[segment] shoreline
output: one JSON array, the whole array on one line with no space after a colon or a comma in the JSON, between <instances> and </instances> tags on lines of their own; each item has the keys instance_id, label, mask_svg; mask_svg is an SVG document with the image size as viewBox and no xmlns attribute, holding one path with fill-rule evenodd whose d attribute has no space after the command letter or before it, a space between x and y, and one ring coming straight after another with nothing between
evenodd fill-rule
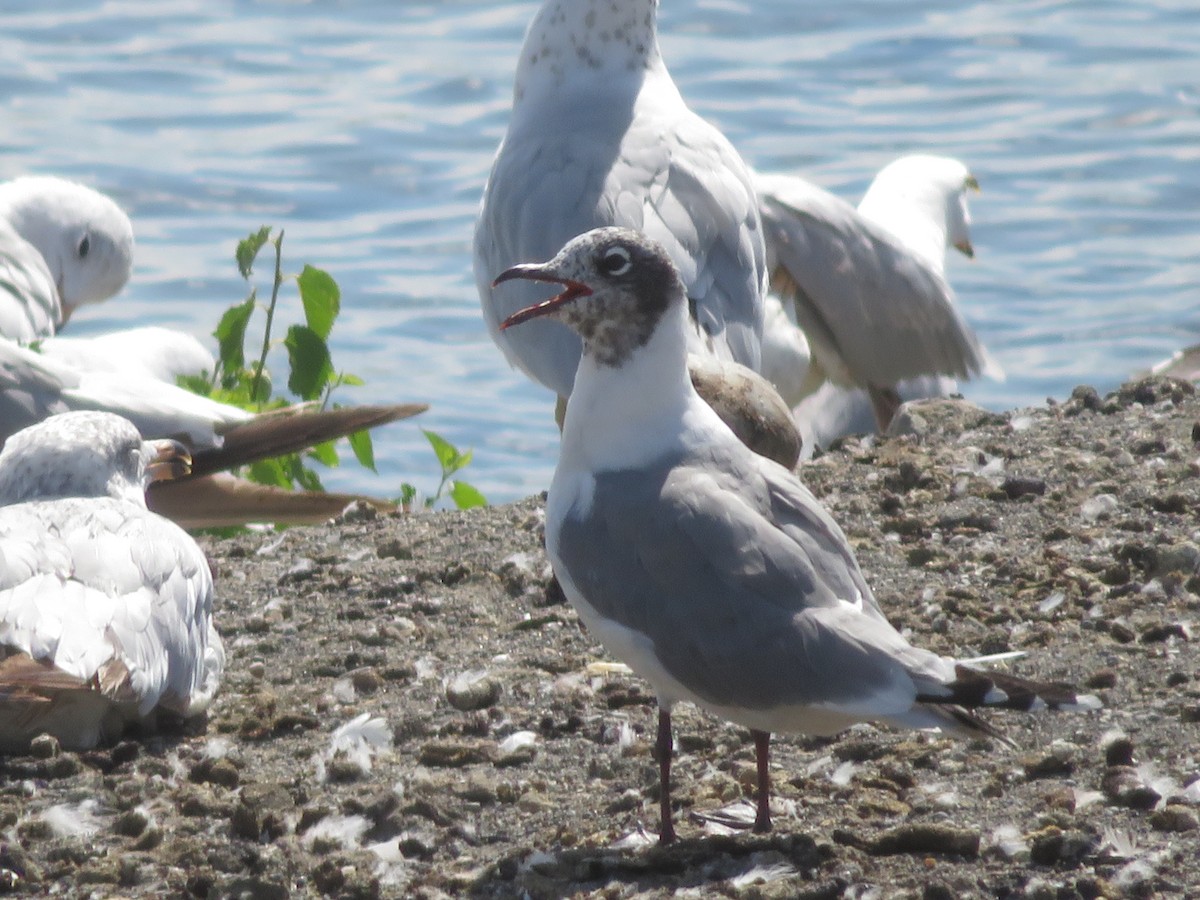
<instances>
[{"instance_id":1,"label":"shoreline","mask_svg":"<svg viewBox=\"0 0 1200 900\"><path fill-rule=\"evenodd\" d=\"M1094 714L988 715L1016 747L860 725L834 740L779 735L771 747L778 806L771 836L729 830L753 795L754 762L749 732L685 706L675 713L678 845L659 850L644 830L657 824L653 697L646 683L613 667L549 583L539 497L481 510L403 516L353 510L330 524L202 542L217 570L217 622L229 654L225 683L204 727L88 752L6 758L0 800L0 889L43 894L58 882L73 896L613 897L719 896L746 897L1011 897L1183 896L1200 883L1200 653L1193 642L1200 603L1200 398L1189 384L1149 378L1105 396L1081 387L1065 402L998 415L953 399L914 406L909 436L845 443L802 467L801 476L846 532L886 614L920 646L965 657L1019 650L1027 655L1006 665L1026 677L1073 681L1102 697L1104 709Z\"/></svg>"}]
</instances>

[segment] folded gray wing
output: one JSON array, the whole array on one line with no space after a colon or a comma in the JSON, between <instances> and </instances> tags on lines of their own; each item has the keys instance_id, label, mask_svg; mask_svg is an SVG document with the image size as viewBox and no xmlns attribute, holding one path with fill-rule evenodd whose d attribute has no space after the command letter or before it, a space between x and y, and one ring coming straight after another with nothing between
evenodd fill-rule
<instances>
[{"instance_id":1,"label":"folded gray wing","mask_svg":"<svg viewBox=\"0 0 1200 900\"><path fill-rule=\"evenodd\" d=\"M552 549L571 580L601 615L647 635L666 670L706 701L720 705L764 708L793 703L845 703L886 690L901 675L913 650L882 616L842 533L806 489L771 462L757 459L734 467L665 463L649 471L598 474L592 502L586 513L567 516Z\"/></svg>"},{"instance_id":2,"label":"folded gray wing","mask_svg":"<svg viewBox=\"0 0 1200 900\"><path fill-rule=\"evenodd\" d=\"M813 355L832 380L840 384L890 386L901 380L929 373L964 378L983 372L990 363L985 351L954 303L952 290L942 277L880 227L859 215L853 206L800 178L756 175L773 285L780 286L794 303L797 320L809 340Z\"/></svg>"},{"instance_id":3,"label":"folded gray wing","mask_svg":"<svg viewBox=\"0 0 1200 900\"><path fill-rule=\"evenodd\" d=\"M0 219L0 337L26 342L52 335L61 319L60 297L52 275L39 251L16 232L8 222Z\"/></svg>"}]
</instances>

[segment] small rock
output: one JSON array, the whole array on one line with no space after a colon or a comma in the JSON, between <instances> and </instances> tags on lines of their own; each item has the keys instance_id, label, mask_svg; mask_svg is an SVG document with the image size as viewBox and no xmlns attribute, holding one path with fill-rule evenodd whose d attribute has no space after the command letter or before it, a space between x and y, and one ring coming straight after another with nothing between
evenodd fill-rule
<instances>
[{"instance_id":1,"label":"small rock","mask_svg":"<svg viewBox=\"0 0 1200 900\"><path fill-rule=\"evenodd\" d=\"M369 695L378 691L385 682L375 667L367 666L352 670L348 675L355 690L359 693Z\"/></svg>"},{"instance_id":2,"label":"small rock","mask_svg":"<svg viewBox=\"0 0 1200 900\"><path fill-rule=\"evenodd\" d=\"M931 823L907 823L882 833L869 843L868 850L872 855L886 855L916 853L940 853L974 858L978 856L982 836L978 830Z\"/></svg>"},{"instance_id":3,"label":"small rock","mask_svg":"<svg viewBox=\"0 0 1200 900\"><path fill-rule=\"evenodd\" d=\"M1101 787L1104 793L1114 805L1141 810L1152 810L1163 797L1149 785L1145 783L1135 767L1125 765L1109 766L1102 778Z\"/></svg>"},{"instance_id":4,"label":"small rock","mask_svg":"<svg viewBox=\"0 0 1200 900\"><path fill-rule=\"evenodd\" d=\"M1072 830L1066 831L1056 826L1049 826L1034 834L1029 836L1030 859L1034 864L1048 866L1064 863L1075 863L1092 853L1096 843L1094 839L1081 832Z\"/></svg>"},{"instance_id":5,"label":"small rock","mask_svg":"<svg viewBox=\"0 0 1200 900\"><path fill-rule=\"evenodd\" d=\"M1158 831L1169 832L1187 832L1196 830L1200 825L1200 820L1193 811L1183 806L1173 804L1152 813L1149 819L1150 825Z\"/></svg>"},{"instance_id":6,"label":"small rock","mask_svg":"<svg viewBox=\"0 0 1200 900\"><path fill-rule=\"evenodd\" d=\"M501 685L484 670L473 670L456 675L447 685L445 691L446 697L451 706L460 711L469 711L486 708L494 705L500 699Z\"/></svg>"},{"instance_id":7,"label":"small rock","mask_svg":"<svg viewBox=\"0 0 1200 900\"><path fill-rule=\"evenodd\" d=\"M149 816L144 810L135 808L122 813L113 823L113 831L120 835L128 837L139 837L150 824L151 820Z\"/></svg>"},{"instance_id":8,"label":"small rock","mask_svg":"<svg viewBox=\"0 0 1200 900\"><path fill-rule=\"evenodd\" d=\"M408 561L413 559L413 552L412 548L409 544L398 539L392 539L380 543L376 548L376 554L379 559L395 559Z\"/></svg>"},{"instance_id":9,"label":"small rock","mask_svg":"<svg viewBox=\"0 0 1200 900\"><path fill-rule=\"evenodd\" d=\"M1118 681L1118 675L1113 669L1103 669L1095 672L1086 679L1085 686L1091 689L1109 689L1115 687Z\"/></svg>"},{"instance_id":10,"label":"small rock","mask_svg":"<svg viewBox=\"0 0 1200 900\"><path fill-rule=\"evenodd\" d=\"M492 761L492 745L483 742L435 741L424 744L419 752L419 763L427 766L456 768L479 763L488 763Z\"/></svg>"},{"instance_id":11,"label":"small rock","mask_svg":"<svg viewBox=\"0 0 1200 900\"><path fill-rule=\"evenodd\" d=\"M29 747L29 754L38 759L49 759L58 756L61 752L61 745L57 737L49 734L40 734L33 738Z\"/></svg>"},{"instance_id":12,"label":"small rock","mask_svg":"<svg viewBox=\"0 0 1200 900\"><path fill-rule=\"evenodd\" d=\"M1029 477L1010 476L1003 481L1000 487L1010 500L1014 500L1027 496L1042 496L1046 493L1047 485L1044 479Z\"/></svg>"},{"instance_id":13,"label":"small rock","mask_svg":"<svg viewBox=\"0 0 1200 900\"><path fill-rule=\"evenodd\" d=\"M189 772L189 780L198 783L209 783L232 789L237 786L240 778L237 768L228 758L214 759L205 758L193 765Z\"/></svg>"},{"instance_id":14,"label":"small rock","mask_svg":"<svg viewBox=\"0 0 1200 900\"><path fill-rule=\"evenodd\" d=\"M1105 759L1106 766L1131 766L1135 764L1134 743L1128 736L1118 735L1104 747Z\"/></svg>"}]
</instances>

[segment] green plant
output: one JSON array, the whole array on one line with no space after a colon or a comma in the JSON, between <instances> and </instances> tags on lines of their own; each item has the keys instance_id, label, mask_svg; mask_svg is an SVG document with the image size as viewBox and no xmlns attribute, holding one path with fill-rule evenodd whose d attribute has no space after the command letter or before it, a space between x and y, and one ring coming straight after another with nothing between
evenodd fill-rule
<instances>
[{"instance_id":1,"label":"green plant","mask_svg":"<svg viewBox=\"0 0 1200 900\"><path fill-rule=\"evenodd\" d=\"M210 376L183 376L180 385L213 399L256 412L288 405L297 399L326 406L333 391L341 385L363 385L361 378L335 370L327 342L340 310L340 291L335 280L325 271L306 264L299 274L285 275L282 268L283 229L272 236L271 226L264 226L237 244L236 261L241 276L250 284L257 255L269 243L275 251L270 299L264 307L254 284L245 300L230 307L222 316L213 335L218 341L218 364ZM318 473L307 464L311 460L332 468L340 463L333 442L325 442L304 452L252 463L244 474L251 480L265 484L323 490ZM274 383L266 364L282 288L288 281L295 281L306 323L290 325L283 340L289 364L287 388L293 397L273 396ZM369 431L360 431L347 439L358 463L375 472L373 445ZM258 309L266 313L256 359L247 364L246 345L251 320Z\"/></svg>"},{"instance_id":2,"label":"green plant","mask_svg":"<svg viewBox=\"0 0 1200 900\"><path fill-rule=\"evenodd\" d=\"M432 508L444 496L448 497L458 509L468 509L487 505L486 499L480 491L468 483L452 477L471 463L473 450L461 451L447 440L430 430L422 429L434 452L441 470L441 478L436 491L422 500L424 508ZM399 501L406 511L411 510L416 502L418 495L416 487L409 483L402 483Z\"/></svg>"}]
</instances>

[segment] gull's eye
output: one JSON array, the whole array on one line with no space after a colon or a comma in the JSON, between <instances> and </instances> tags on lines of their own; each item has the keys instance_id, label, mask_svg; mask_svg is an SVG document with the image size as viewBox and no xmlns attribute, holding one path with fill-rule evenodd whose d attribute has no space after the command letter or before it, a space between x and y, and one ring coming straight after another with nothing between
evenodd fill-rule
<instances>
[{"instance_id":1,"label":"gull's eye","mask_svg":"<svg viewBox=\"0 0 1200 900\"><path fill-rule=\"evenodd\" d=\"M632 265L630 253L626 248L619 246L613 246L604 252L600 259L599 264L601 271L608 275L619 276L626 274L630 269Z\"/></svg>"},{"instance_id":2,"label":"gull's eye","mask_svg":"<svg viewBox=\"0 0 1200 900\"><path fill-rule=\"evenodd\" d=\"M90 237L86 234L79 243L77 252L80 259L86 259L90 250Z\"/></svg>"}]
</instances>

